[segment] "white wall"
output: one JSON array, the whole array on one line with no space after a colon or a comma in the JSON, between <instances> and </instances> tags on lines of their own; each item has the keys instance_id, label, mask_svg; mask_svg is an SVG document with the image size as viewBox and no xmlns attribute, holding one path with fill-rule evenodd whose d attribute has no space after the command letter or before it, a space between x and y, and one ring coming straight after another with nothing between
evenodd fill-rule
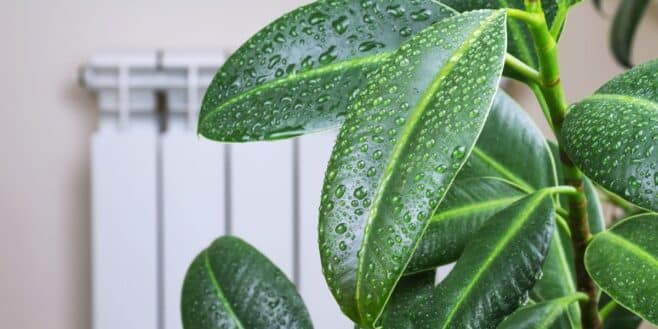
<instances>
[{"instance_id":1,"label":"white wall","mask_svg":"<svg viewBox=\"0 0 658 329\"><path fill-rule=\"evenodd\" d=\"M282 13L307 1L298 0L25 0L0 0L0 160L0 327L32 329L86 329L90 328L89 191L89 138L96 126L93 97L76 85L76 70L91 54L107 51L161 48L211 50L234 47L265 24ZM589 4L583 4L573 12L562 43L563 79L570 100L576 100L588 94L621 70L613 64L606 45L609 22L595 13ZM658 56L657 20L654 14L643 23L637 42L636 58L641 61ZM526 93L521 103L532 104ZM533 104L530 109L538 113Z\"/></svg>"}]
</instances>

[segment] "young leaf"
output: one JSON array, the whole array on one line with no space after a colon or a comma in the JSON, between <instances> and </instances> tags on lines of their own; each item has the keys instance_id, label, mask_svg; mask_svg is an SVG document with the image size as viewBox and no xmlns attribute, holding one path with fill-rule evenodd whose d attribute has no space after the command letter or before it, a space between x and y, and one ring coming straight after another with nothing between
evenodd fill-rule
<instances>
[{"instance_id":1,"label":"young leaf","mask_svg":"<svg viewBox=\"0 0 658 329\"><path fill-rule=\"evenodd\" d=\"M634 0L630 1L620 1L613 22L610 37L610 44L613 53L618 63L626 67L632 67L631 56L632 45L636 30L644 14L649 3L649 0Z\"/></svg>"},{"instance_id":2,"label":"young leaf","mask_svg":"<svg viewBox=\"0 0 658 329\"><path fill-rule=\"evenodd\" d=\"M624 307L653 323L658 325L658 236L654 233L658 232L658 214L644 214L631 217L619 223L608 231L598 234L588 246L585 255L585 264L588 272L599 286L611 297Z\"/></svg>"},{"instance_id":3,"label":"young leaf","mask_svg":"<svg viewBox=\"0 0 658 329\"><path fill-rule=\"evenodd\" d=\"M472 178L462 179L458 178L453 185L431 220L428 228L414 254L407 268L407 273L414 273L428 270L456 261L462 253L467 244L485 221L501 210L523 197L525 193L504 180L496 178Z\"/></svg>"},{"instance_id":4,"label":"young leaf","mask_svg":"<svg viewBox=\"0 0 658 329\"><path fill-rule=\"evenodd\" d=\"M343 311L354 321L365 327L371 327L378 318L428 224L431 216L469 155L490 110L502 69L506 42L504 11L477 11L447 18L418 34L407 43L370 78L371 82L350 108L331 157L324 184L320 220L320 245L325 277Z\"/></svg>"},{"instance_id":5,"label":"young leaf","mask_svg":"<svg viewBox=\"0 0 658 329\"><path fill-rule=\"evenodd\" d=\"M339 0L320 0L286 14L257 33L231 56L217 73L205 96L200 113L198 132L211 140L237 142L285 138L338 126L342 122L349 100L363 87L370 73L389 58L394 51L411 36L454 12L438 2L430 0L405 1L401 0L379 0L361 1Z\"/></svg>"},{"instance_id":6,"label":"young leaf","mask_svg":"<svg viewBox=\"0 0 658 329\"><path fill-rule=\"evenodd\" d=\"M543 262L549 247L554 227L554 207L552 197L546 190L541 190L516 202L487 221L476 234L448 276L437 286L436 297L439 302L438 315L438 322L430 325L423 324L417 328L480 328L484 329L493 328L520 305L524 303L528 292L539 278Z\"/></svg>"},{"instance_id":7,"label":"young leaf","mask_svg":"<svg viewBox=\"0 0 658 329\"><path fill-rule=\"evenodd\" d=\"M606 84L593 95L572 106L566 118L562 132L565 148L570 158L585 174L608 190L642 207L658 211L658 152L657 144L658 134L658 59L639 66L615 78Z\"/></svg>"},{"instance_id":8,"label":"young leaf","mask_svg":"<svg viewBox=\"0 0 658 329\"><path fill-rule=\"evenodd\" d=\"M531 36L527 28L525 23L511 18L507 23L508 43L508 52L527 64L532 67L537 68L538 62ZM446 5L460 12L464 12L476 9L491 9L510 8L525 9L524 0L442 0ZM551 25L555 16L557 8L557 0L542 0L542 5L546 16L547 22ZM517 75L513 71L505 69L505 75L517 79L523 80L523 78Z\"/></svg>"},{"instance_id":9,"label":"young leaf","mask_svg":"<svg viewBox=\"0 0 658 329\"><path fill-rule=\"evenodd\" d=\"M583 294L577 294L525 306L519 309L501 323L496 329L547 329L554 328L559 322L560 316L566 314L570 306L574 303L583 298L588 298ZM558 327L561 328L575 328L570 326L568 327Z\"/></svg>"},{"instance_id":10,"label":"young leaf","mask_svg":"<svg viewBox=\"0 0 658 329\"><path fill-rule=\"evenodd\" d=\"M280 270L254 248L238 238L228 236L217 239L192 262L185 279L182 294L182 308L183 328L188 329L223 329L227 328L244 329L276 328L285 329L302 329L313 328L307 311L301 298L293 285Z\"/></svg>"},{"instance_id":11,"label":"young leaf","mask_svg":"<svg viewBox=\"0 0 658 329\"><path fill-rule=\"evenodd\" d=\"M436 274L436 270L430 270L401 278L397 285L383 314L381 323L383 328L408 329L416 329L415 324L419 318L427 317L432 315L437 306L437 302L434 296L434 290Z\"/></svg>"}]
</instances>

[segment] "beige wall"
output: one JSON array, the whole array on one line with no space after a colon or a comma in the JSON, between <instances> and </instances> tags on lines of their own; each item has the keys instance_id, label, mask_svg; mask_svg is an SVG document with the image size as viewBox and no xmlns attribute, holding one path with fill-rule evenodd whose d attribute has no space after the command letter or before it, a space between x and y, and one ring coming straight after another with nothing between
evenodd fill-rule
<instances>
[{"instance_id":1,"label":"beige wall","mask_svg":"<svg viewBox=\"0 0 658 329\"><path fill-rule=\"evenodd\" d=\"M76 70L91 55L102 51L164 49L213 49L233 48L274 17L306 1L300 0L182 0L0 0L0 150L2 155L0 161L0 327L34 329L88 329L90 325L89 194L88 148L90 135L95 128L94 98L76 85ZM608 21L593 12L590 4L583 4L572 13L562 44L563 78L570 100L576 100L588 94L621 70L613 64L606 46ZM642 25L636 59L643 60L658 56L658 20L654 15ZM522 104L532 104L531 98L522 95Z\"/></svg>"}]
</instances>

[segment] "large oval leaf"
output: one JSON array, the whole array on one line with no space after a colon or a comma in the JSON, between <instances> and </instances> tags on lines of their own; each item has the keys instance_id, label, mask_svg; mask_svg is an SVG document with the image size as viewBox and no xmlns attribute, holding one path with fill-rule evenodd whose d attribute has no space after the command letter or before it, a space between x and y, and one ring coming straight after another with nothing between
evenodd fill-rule
<instances>
[{"instance_id":1,"label":"large oval leaf","mask_svg":"<svg viewBox=\"0 0 658 329\"><path fill-rule=\"evenodd\" d=\"M565 148L572 161L589 177L607 189L642 207L658 211L658 135L658 59L639 66L615 78L606 84L593 95L572 106L566 118L562 132Z\"/></svg>"},{"instance_id":2,"label":"large oval leaf","mask_svg":"<svg viewBox=\"0 0 658 329\"><path fill-rule=\"evenodd\" d=\"M627 67L632 67L631 57L631 53L634 36L638 26L649 4L650 0L634 0L630 1L620 1L613 22L610 35L610 46L617 62Z\"/></svg>"},{"instance_id":3,"label":"large oval leaf","mask_svg":"<svg viewBox=\"0 0 658 329\"><path fill-rule=\"evenodd\" d=\"M468 156L479 135L492 103L502 69L505 50L505 11L477 11L447 18L417 35L370 77L371 82L351 107L340 133L329 164L323 189L320 224L320 245L325 277L342 309L350 318L364 326L371 326L380 315L395 285L405 268L434 211Z\"/></svg>"},{"instance_id":4,"label":"large oval leaf","mask_svg":"<svg viewBox=\"0 0 658 329\"><path fill-rule=\"evenodd\" d=\"M435 297L438 302L438 306L434 314L419 319L416 328L442 328L493 328L527 299L528 292L540 276L542 264L548 250L554 226L554 207L551 195L544 189L516 202L495 215L478 230L451 272L436 288Z\"/></svg>"},{"instance_id":5,"label":"large oval leaf","mask_svg":"<svg viewBox=\"0 0 658 329\"><path fill-rule=\"evenodd\" d=\"M280 270L254 248L238 238L230 237L223 237L216 240L193 261L185 278L182 294L182 310L183 328L188 329L257 329L261 328L300 329L312 328L310 318L302 300L294 286Z\"/></svg>"},{"instance_id":6,"label":"large oval leaf","mask_svg":"<svg viewBox=\"0 0 658 329\"><path fill-rule=\"evenodd\" d=\"M597 284L612 298L628 309L654 324L658 324L658 234L658 214L645 214L631 217L619 223L608 231L598 234L588 246L585 255L585 263L587 270Z\"/></svg>"},{"instance_id":7,"label":"large oval leaf","mask_svg":"<svg viewBox=\"0 0 658 329\"><path fill-rule=\"evenodd\" d=\"M561 316L567 313L572 304L581 299L588 297L583 294L577 294L525 306L516 311L499 325L496 329L547 329L554 328L559 323ZM558 328L574 328L568 326Z\"/></svg>"},{"instance_id":8,"label":"large oval leaf","mask_svg":"<svg viewBox=\"0 0 658 329\"><path fill-rule=\"evenodd\" d=\"M414 254L407 268L407 273L414 273L428 270L453 262L459 258L474 233L480 228L482 224L496 213L523 197L525 193L506 181L498 178L468 178L456 180L435 214L431 219L429 226Z\"/></svg>"},{"instance_id":9,"label":"large oval leaf","mask_svg":"<svg viewBox=\"0 0 658 329\"><path fill-rule=\"evenodd\" d=\"M242 141L285 138L337 126L341 123L350 98L364 85L370 72L383 63L405 41L413 35L437 21L453 14L452 10L433 0L376 0L362 1L340 0L321 0L286 14L256 34L231 56L221 68L210 85L203 102L199 120L199 133L207 138L220 141Z\"/></svg>"}]
</instances>

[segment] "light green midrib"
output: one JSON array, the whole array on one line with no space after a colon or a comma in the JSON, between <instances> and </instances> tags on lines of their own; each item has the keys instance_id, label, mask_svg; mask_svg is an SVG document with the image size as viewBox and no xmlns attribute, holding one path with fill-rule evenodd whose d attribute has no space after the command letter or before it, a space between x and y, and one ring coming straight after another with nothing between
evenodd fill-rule
<instances>
[{"instance_id":1,"label":"light green midrib","mask_svg":"<svg viewBox=\"0 0 658 329\"><path fill-rule=\"evenodd\" d=\"M460 295L459 299L453 305L446 319L443 323L441 328L446 329L451 322L456 313L473 289L476 283L479 282L480 278L497 257L495 256L499 256L501 251L521 228L529 216L535 211L537 206L541 203L546 195L544 192L538 192L528 204L524 211L512 220L513 224L507 232L495 247L491 254L495 257L489 257L482 266L479 267L475 275Z\"/></svg>"},{"instance_id":2,"label":"light green midrib","mask_svg":"<svg viewBox=\"0 0 658 329\"><path fill-rule=\"evenodd\" d=\"M387 165L382 177L382 182L375 194L373 205L379 205L390 180L391 173L400 161L396 161L404 149L406 143L425 110L433 97L435 92L443 82L443 78L449 74L456 65L458 61L452 58L460 58L475 41L479 39L478 32L484 30L499 14L493 14L483 22L471 33L470 38L455 51L452 56L446 60L446 64L441 69L421 98L404 127L399 140L395 145L392 153L390 159L393 159ZM363 267L364 267L363 257L359 257L357 268L356 297L358 313L362 321L365 320L364 315L359 305ZM369 236L371 224L378 210L378 206L373 206L370 212L362 241L367 242ZM363 243L359 251L359 255L365 255L367 247L367 243ZM376 321L381 315L383 308L375 318ZM391 290L387 298L390 298Z\"/></svg>"},{"instance_id":3,"label":"light green midrib","mask_svg":"<svg viewBox=\"0 0 658 329\"><path fill-rule=\"evenodd\" d=\"M230 98L208 112L204 114L202 112L201 120L234 104L259 92L292 82L299 81L319 76L327 73L360 66L364 66L368 64L373 64L383 62L396 52L393 51L375 54L374 55L347 60L324 66L299 73L293 73L283 78L272 80L257 86Z\"/></svg>"},{"instance_id":4,"label":"light green midrib","mask_svg":"<svg viewBox=\"0 0 658 329\"><path fill-rule=\"evenodd\" d=\"M225 296L213 272L210 264L210 260L208 255L208 251L204 251L204 266L213 285L218 298L226 310L229 316L237 326L241 329L245 329L240 320L235 313L232 308Z\"/></svg>"},{"instance_id":5,"label":"light green midrib","mask_svg":"<svg viewBox=\"0 0 658 329\"><path fill-rule=\"evenodd\" d=\"M501 206L512 203L522 198L524 196L518 196L516 197L510 197L479 202L473 203L468 204L470 205L459 207L453 208L433 216L430 222L435 224L443 221L449 219L459 217L463 217L470 214L475 214L487 210L494 209Z\"/></svg>"},{"instance_id":6,"label":"light green midrib","mask_svg":"<svg viewBox=\"0 0 658 329\"><path fill-rule=\"evenodd\" d=\"M537 325L536 329L549 329L561 313L565 312L568 316L570 305L579 299L578 295L572 295L556 299L551 302L551 309L546 315Z\"/></svg>"},{"instance_id":7,"label":"light green midrib","mask_svg":"<svg viewBox=\"0 0 658 329\"><path fill-rule=\"evenodd\" d=\"M604 233L601 238L606 238L629 251L631 253L641 259L647 260L650 265L658 271L658 259L653 255L636 244L619 235L615 234L613 231L609 231Z\"/></svg>"},{"instance_id":8,"label":"light green midrib","mask_svg":"<svg viewBox=\"0 0 658 329\"><path fill-rule=\"evenodd\" d=\"M476 145L473 149L473 154L479 157L483 161L489 165L506 178L510 180L523 189L527 193L532 193L535 189L528 184L528 183L518 176L509 170L503 165L487 154L481 149Z\"/></svg>"},{"instance_id":9,"label":"light green midrib","mask_svg":"<svg viewBox=\"0 0 658 329\"><path fill-rule=\"evenodd\" d=\"M614 94L600 93L602 94L594 94L586 98L586 100L607 100L625 103L629 103L654 110L658 111L658 102L654 102L649 100L637 97L629 96Z\"/></svg>"}]
</instances>

